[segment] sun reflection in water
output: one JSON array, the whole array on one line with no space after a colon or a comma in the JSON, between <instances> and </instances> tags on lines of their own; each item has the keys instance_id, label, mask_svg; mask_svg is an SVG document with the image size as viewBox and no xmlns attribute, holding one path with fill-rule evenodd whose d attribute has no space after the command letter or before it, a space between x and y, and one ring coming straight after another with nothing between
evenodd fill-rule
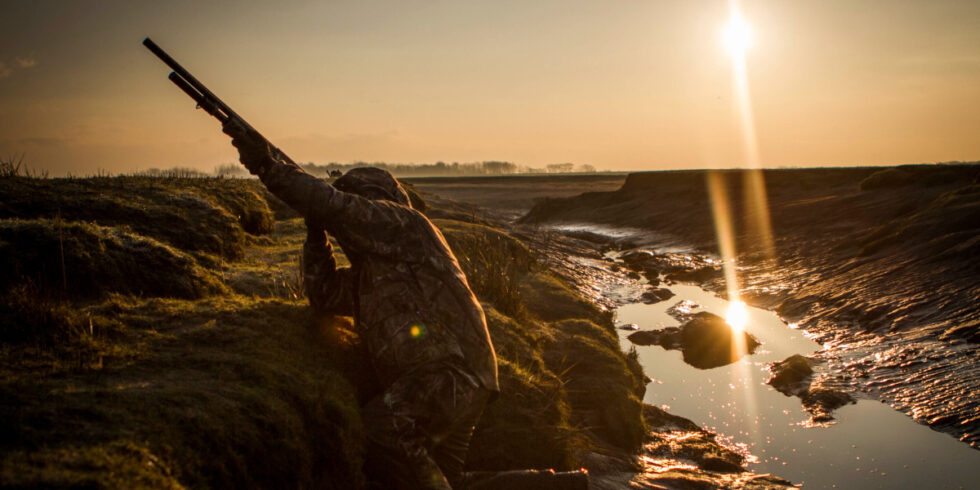
<instances>
[{"instance_id":1,"label":"sun reflection in water","mask_svg":"<svg viewBox=\"0 0 980 490\"><path fill-rule=\"evenodd\" d=\"M732 327L732 330L736 333L744 332L744 328L748 321L748 314L745 303L739 300L730 301L727 313L725 318L727 323Z\"/></svg>"}]
</instances>

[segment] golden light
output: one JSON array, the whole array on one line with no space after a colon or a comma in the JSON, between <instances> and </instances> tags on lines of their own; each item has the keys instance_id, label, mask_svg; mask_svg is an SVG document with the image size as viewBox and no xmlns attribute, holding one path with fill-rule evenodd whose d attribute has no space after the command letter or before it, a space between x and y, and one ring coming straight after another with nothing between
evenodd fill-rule
<instances>
[{"instance_id":1,"label":"golden light","mask_svg":"<svg viewBox=\"0 0 980 490\"><path fill-rule=\"evenodd\" d=\"M744 20L737 12L733 12L731 19L724 29L723 34L723 42L727 50L731 53L733 57L741 58L752 44L752 34L748 25Z\"/></svg>"},{"instance_id":2,"label":"golden light","mask_svg":"<svg viewBox=\"0 0 980 490\"><path fill-rule=\"evenodd\" d=\"M745 303L739 300L734 300L729 303L729 307L726 316L726 322L732 327L733 331L738 332L744 331L744 329L748 321L748 314Z\"/></svg>"}]
</instances>

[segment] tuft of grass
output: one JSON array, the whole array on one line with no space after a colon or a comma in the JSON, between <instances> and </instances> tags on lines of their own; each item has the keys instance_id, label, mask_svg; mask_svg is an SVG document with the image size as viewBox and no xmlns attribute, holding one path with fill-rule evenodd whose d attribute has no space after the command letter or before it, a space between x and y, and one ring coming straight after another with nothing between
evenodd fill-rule
<instances>
[{"instance_id":1,"label":"tuft of grass","mask_svg":"<svg viewBox=\"0 0 980 490\"><path fill-rule=\"evenodd\" d=\"M0 297L0 341L10 344L18 344L32 342L46 346L59 345L81 337L89 330L89 320L66 302L55 300L29 282L8 286Z\"/></svg>"},{"instance_id":2,"label":"tuft of grass","mask_svg":"<svg viewBox=\"0 0 980 490\"><path fill-rule=\"evenodd\" d=\"M909 173L898 168L887 168L873 173L861 181L859 188L863 191L886 188L892 188L910 185L914 183L913 178Z\"/></svg>"},{"instance_id":3,"label":"tuft of grass","mask_svg":"<svg viewBox=\"0 0 980 490\"><path fill-rule=\"evenodd\" d=\"M53 219L60 216L64 220L96 222L105 226L121 226L189 252L202 252L230 259L241 258L245 245L245 233L264 234L272 230L273 214L257 187L261 183L235 179L201 179L149 177L109 177L78 179L39 179L16 177L0 180L0 218Z\"/></svg>"},{"instance_id":4,"label":"tuft of grass","mask_svg":"<svg viewBox=\"0 0 980 490\"><path fill-rule=\"evenodd\" d=\"M48 178L48 172L44 171L30 170L24 163L24 159L26 155L23 153L19 155L12 155L4 159L0 157L0 179L19 177L26 177L44 179Z\"/></svg>"},{"instance_id":5,"label":"tuft of grass","mask_svg":"<svg viewBox=\"0 0 980 490\"><path fill-rule=\"evenodd\" d=\"M560 375L573 417L572 422L614 446L631 451L639 450L647 431L642 420L642 399L646 383L642 376L638 377L636 369L628 365L628 360L619 349L618 342L611 343L603 328L586 320L578 319L559 322L550 326L556 331L543 347L543 357L548 368Z\"/></svg>"},{"instance_id":6,"label":"tuft of grass","mask_svg":"<svg viewBox=\"0 0 980 490\"><path fill-rule=\"evenodd\" d=\"M0 268L8 272L0 278L0 286L9 287L24 279L31 281L48 294L58 294L66 297L83 298L99 297L109 292L118 292L141 295L193 298L224 292L225 288L213 273L200 267L191 256L154 240L121 229L80 222L64 222L44 219L32 220L0 220Z\"/></svg>"},{"instance_id":7,"label":"tuft of grass","mask_svg":"<svg viewBox=\"0 0 980 490\"><path fill-rule=\"evenodd\" d=\"M546 322L554 322L568 319L585 318L601 324L609 323L610 319L609 315L601 311L592 303L587 300L556 276L545 270L522 277L518 286L518 293L522 297L528 313L534 317Z\"/></svg>"},{"instance_id":8,"label":"tuft of grass","mask_svg":"<svg viewBox=\"0 0 980 490\"><path fill-rule=\"evenodd\" d=\"M489 329L498 353L498 372L501 389L500 397L488 405L475 432L467 462L468 467L475 470L501 470L531 468L554 468L562 470L577 468L580 464L576 457L576 449L580 446L582 437L570 423L571 416L562 381L546 367L541 357L540 343L535 333L523 325L504 315L489 305L485 305Z\"/></svg>"},{"instance_id":9,"label":"tuft of grass","mask_svg":"<svg viewBox=\"0 0 980 490\"><path fill-rule=\"evenodd\" d=\"M482 300L490 303L499 310L510 316L522 316L525 304L520 295L519 285L521 280L537 266L535 259L526 245L509 235L489 226L452 220L437 219L433 221L443 234L457 258L473 292Z\"/></svg>"}]
</instances>

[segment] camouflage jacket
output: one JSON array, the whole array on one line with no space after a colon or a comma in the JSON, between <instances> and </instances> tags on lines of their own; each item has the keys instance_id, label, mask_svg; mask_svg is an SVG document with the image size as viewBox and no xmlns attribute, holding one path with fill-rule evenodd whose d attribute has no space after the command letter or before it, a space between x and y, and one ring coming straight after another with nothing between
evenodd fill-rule
<instances>
[{"instance_id":1,"label":"camouflage jacket","mask_svg":"<svg viewBox=\"0 0 980 490\"><path fill-rule=\"evenodd\" d=\"M467 367L484 388L498 392L496 356L487 329L484 313L443 236L425 216L410 207L384 200L375 200L339 190L293 165L269 159L256 172L269 190L305 217L311 232L304 249L304 274L310 303L318 312L353 316L359 334L365 343L380 381L386 385L406 374L435 362L447 362ZM331 247L319 227L335 237L352 263L352 268L337 269Z\"/></svg>"}]
</instances>

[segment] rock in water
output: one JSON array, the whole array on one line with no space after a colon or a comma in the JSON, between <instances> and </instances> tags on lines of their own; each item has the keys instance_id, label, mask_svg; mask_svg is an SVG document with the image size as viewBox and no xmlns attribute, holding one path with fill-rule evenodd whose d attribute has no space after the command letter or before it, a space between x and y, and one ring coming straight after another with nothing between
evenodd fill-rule
<instances>
[{"instance_id":1,"label":"rock in water","mask_svg":"<svg viewBox=\"0 0 980 490\"><path fill-rule=\"evenodd\" d=\"M809 386L810 378L813 372L810 360L796 353L784 360L772 363L769 368L773 375L767 382L777 390L787 395L795 395L806 391Z\"/></svg>"},{"instance_id":2,"label":"rock in water","mask_svg":"<svg viewBox=\"0 0 980 490\"><path fill-rule=\"evenodd\" d=\"M654 304L669 299L675 295L672 291L666 288L657 288L655 289L651 289L643 293L641 297L646 304Z\"/></svg>"},{"instance_id":3,"label":"rock in water","mask_svg":"<svg viewBox=\"0 0 980 490\"><path fill-rule=\"evenodd\" d=\"M851 395L836 389L821 387L811 387L808 391L801 396L804 407L812 416L813 422L827 422L833 420L833 411L847 404L856 403L856 401Z\"/></svg>"},{"instance_id":4,"label":"rock in water","mask_svg":"<svg viewBox=\"0 0 980 490\"><path fill-rule=\"evenodd\" d=\"M708 312L698 312L680 330L684 361L691 365L700 369L708 369L729 364L738 360L746 353L751 354L760 344L756 338L746 332L739 332L743 337L744 342L735 343L736 338L731 326L727 324L723 318Z\"/></svg>"},{"instance_id":5,"label":"rock in water","mask_svg":"<svg viewBox=\"0 0 980 490\"><path fill-rule=\"evenodd\" d=\"M673 327L652 331L638 331L626 337L633 343L639 345L659 345L667 349L679 349L683 351L683 358L685 362L700 369L708 369L729 364L738 360L746 353L751 354L761 344L755 337L745 332L740 332L744 337L743 345L736 345L732 327L727 324L723 318L707 312L700 312L693 315L685 325L679 328Z\"/></svg>"},{"instance_id":6,"label":"rock in water","mask_svg":"<svg viewBox=\"0 0 980 490\"><path fill-rule=\"evenodd\" d=\"M669 327L664 329L649 331L638 331L626 336L633 344L644 346L653 345L659 345L667 349L679 349L680 335L679 336L680 329L677 327Z\"/></svg>"},{"instance_id":7,"label":"rock in water","mask_svg":"<svg viewBox=\"0 0 980 490\"><path fill-rule=\"evenodd\" d=\"M856 402L851 395L838 389L821 385L819 381L814 382L812 367L817 361L795 354L782 361L778 361L769 365L769 369L774 375L766 382L787 396L796 396L800 398L805 410L812 415L811 423L826 423L834 420L833 411L842 406Z\"/></svg>"}]
</instances>

